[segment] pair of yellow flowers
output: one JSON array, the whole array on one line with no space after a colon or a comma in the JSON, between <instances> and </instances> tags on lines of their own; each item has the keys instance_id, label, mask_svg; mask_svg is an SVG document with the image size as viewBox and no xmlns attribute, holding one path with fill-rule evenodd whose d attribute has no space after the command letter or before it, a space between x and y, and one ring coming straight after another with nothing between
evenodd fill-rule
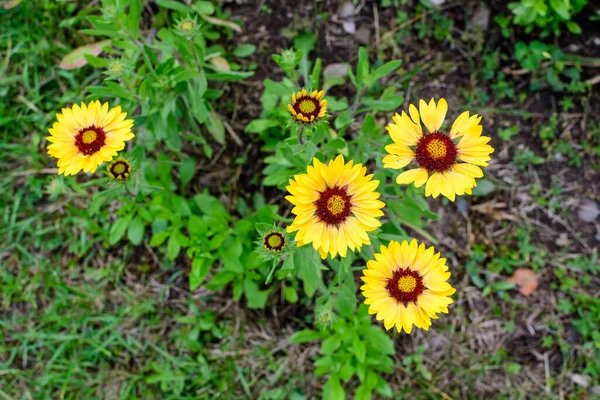
<instances>
[{"instance_id":1,"label":"pair of yellow flowers","mask_svg":"<svg viewBox=\"0 0 600 400\"><path fill-rule=\"evenodd\" d=\"M436 198L441 194L454 202L456 195L470 194L476 184L475 179L484 176L480 166L486 166L494 149L488 144L490 138L482 135L481 117L464 112L454 122L448 134L440 131L448 109L445 98L436 103L433 99L428 103L420 99L419 108L410 104L409 114L395 115L387 129L394 143L385 147L388 155L383 158L384 168L401 169L414 162L418 166L402 173L395 179L398 184L414 183L417 188L425 185L425 195ZM299 246L310 244L319 252L322 258L340 256L345 257L349 248L353 252L370 243L368 232L378 229L385 204L379 200L380 194L375 191L379 184L363 165L346 162L341 155L325 165L316 159L307 168L307 173L294 176L289 182L287 200L294 205L292 212L295 216L293 223L287 228L288 232L297 232L295 238ZM374 260L368 261L362 280L366 283L361 287L370 314L376 314L376 320L383 320L386 330L395 327L399 331L411 332L413 326L427 330L439 312L447 313L452 300L449 296L456 291L447 281L450 276L446 262L435 250L414 240L401 242L391 241L388 247L382 245ZM312 122L325 115L327 100L321 100L323 92L309 93L303 90L292 96L292 104L287 106L293 117L304 123Z\"/></svg>"},{"instance_id":2,"label":"pair of yellow flowers","mask_svg":"<svg viewBox=\"0 0 600 400\"><path fill-rule=\"evenodd\" d=\"M418 110L413 104L409 108L409 114L395 115L387 129L394 143L386 147L388 154L383 160L385 168L401 169L414 161L419 167L402 172L395 181L400 184L414 183L417 188L425 184L426 196L436 197L441 194L453 201L457 195L470 194L477 178L483 176L480 166L486 166L493 148L486 143L491 139L482 135L481 117L465 112L457 118L448 134L440 132L447 110L447 103L443 98L436 104L433 99L427 104L421 99ZM287 230L295 233L298 245L312 244L322 257L346 256L348 248L353 252L370 243L368 232L378 229L384 205L376 191L378 184L361 164L346 163L341 155L325 165L316 159L307 169L307 173L294 176L287 189L292 195L285 197L295 206L292 211L296 217ZM389 329L394 326L399 331L411 332L413 325L427 330L439 312L447 312L452 300L449 296L456 291L447 281L450 275L444 259L431 247L427 248L414 240L409 243L392 241L387 248L383 245L364 271L362 290L371 313ZM58 159L59 174L73 175L81 171L94 173L98 166L113 159L134 136L132 132L133 120L127 120L120 107L109 109L108 104L96 101L63 109L50 130L48 153ZM292 103L288 107L293 117L304 123L311 123L326 115L327 105L323 91L310 93L303 90L292 96ZM124 168L119 159L108 167L110 173L117 172ZM421 121L428 131L423 131Z\"/></svg>"}]
</instances>

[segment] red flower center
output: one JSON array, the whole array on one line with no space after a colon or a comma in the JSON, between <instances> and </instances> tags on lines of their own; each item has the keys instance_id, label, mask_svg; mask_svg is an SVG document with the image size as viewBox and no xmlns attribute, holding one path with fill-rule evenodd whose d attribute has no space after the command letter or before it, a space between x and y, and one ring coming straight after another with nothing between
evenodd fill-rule
<instances>
[{"instance_id":1,"label":"red flower center","mask_svg":"<svg viewBox=\"0 0 600 400\"><path fill-rule=\"evenodd\" d=\"M102 128L97 127L93 124L92 126L82 129L79 132L75 139L76 139L75 144L81 153L85 155L91 155L97 152L104 146L106 137L105 133Z\"/></svg>"},{"instance_id":2,"label":"red flower center","mask_svg":"<svg viewBox=\"0 0 600 400\"><path fill-rule=\"evenodd\" d=\"M311 118L309 117L314 116L315 120L318 116L320 111L320 104L318 100L309 96L304 96L297 99L293 106L294 109L297 114L301 114L306 117Z\"/></svg>"},{"instance_id":3,"label":"red flower center","mask_svg":"<svg viewBox=\"0 0 600 400\"><path fill-rule=\"evenodd\" d=\"M432 133L426 134L418 141L415 152L417 161L420 166L426 169L430 172L442 172L447 170L456 163L457 155L457 150L456 146L449 136L437 131Z\"/></svg>"},{"instance_id":4,"label":"red flower center","mask_svg":"<svg viewBox=\"0 0 600 400\"><path fill-rule=\"evenodd\" d=\"M416 302L419 295L424 291L424 287L421 276L417 271L413 271L407 268L405 269L400 268L394 272L392 278L389 278L386 288L392 297L406 306L411 302Z\"/></svg>"},{"instance_id":5,"label":"red flower center","mask_svg":"<svg viewBox=\"0 0 600 400\"><path fill-rule=\"evenodd\" d=\"M322 192L319 199L314 203L317 207L316 213L320 220L330 225L337 225L345 221L351 213L351 196L348 194L346 189L336 186L332 188L328 188Z\"/></svg>"},{"instance_id":6,"label":"red flower center","mask_svg":"<svg viewBox=\"0 0 600 400\"><path fill-rule=\"evenodd\" d=\"M281 251L285 245L285 239L283 235L279 232L269 232L264 238L264 245L267 250L272 251Z\"/></svg>"}]
</instances>

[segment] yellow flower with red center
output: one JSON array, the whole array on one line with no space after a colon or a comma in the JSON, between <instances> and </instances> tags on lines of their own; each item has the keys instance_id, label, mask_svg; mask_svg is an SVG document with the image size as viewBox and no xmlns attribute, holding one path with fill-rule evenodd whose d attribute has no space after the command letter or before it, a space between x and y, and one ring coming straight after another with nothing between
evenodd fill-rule
<instances>
[{"instance_id":1,"label":"yellow flower with red center","mask_svg":"<svg viewBox=\"0 0 600 400\"><path fill-rule=\"evenodd\" d=\"M360 164L353 165L353 161L345 162L343 156L339 156L325 165L315 158L312 165L308 165L306 174L295 175L287 187L290 195L285 198L295 206L291 211L296 216L292 224L286 228L288 232L297 232L295 238L299 246L312 243L314 249L319 251L322 258L326 258L329 253L332 258L339 253L341 257L346 257L348 247L351 251L360 250L363 244L370 245L370 240L367 232L377 229L381 224L377 218L383 215L381 209L386 205L378 199L380 195L375 190L380 183L376 180L372 180L373 175L366 175L367 169Z\"/></svg>"},{"instance_id":2,"label":"yellow flower with red center","mask_svg":"<svg viewBox=\"0 0 600 400\"><path fill-rule=\"evenodd\" d=\"M432 98L428 104L420 99L418 111L412 103L409 108L410 117L404 112L400 115L396 114L387 129L394 143L385 147L389 154L383 158L384 168L401 169L414 161L419 167L402 172L396 179L397 184L409 184L414 182L417 188L425 184L425 195L436 198L441 194L451 200L455 200L456 195L471 194L472 188L476 186L476 179L484 176L481 167L487 166L491 154L494 150L488 143L492 138L482 135L481 117L476 114L472 115L467 111L461 114L454 122L448 134L440 131L448 109L446 101L442 97L437 104ZM421 120L425 126L428 132L422 131Z\"/></svg>"},{"instance_id":3,"label":"yellow flower with red center","mask_svg":"<svg viewBox=\"0 0 600 400\"><path fill-rule=\"evenodd\" d=\"M445 258L440 258L440 253L435 253L434 248L430 247L426 249L424 244L418 244L416 240L409 242L391 241L387 247L382 245L374 260L369 260L361 278L366 283L360 288L365 298L365 304L369 305L369 314L376 314L376 320L384 320L384 326L388 330L395 326L398 332L404 331L410 334L413 326L426 330L432 325L431 319L438 319L438 313L448 313L448 305L454 303L450 296L456 291L447 281L450 276Z\"/></svg>"},{"instance_id":4,"label":"yellow flower with red center","mask_svg":"<svg viewBox=\"0 0 600 400\"><path fill-rule=\"evenodd\" d=\"M125 120L127 114L122 112L120 106L110 109L107 102L102 105L98 100L87 105L83 103L79 106L75 104L72 108L63 108L62 113L56 114L57 120L49 130L50 136L45 138L51 143L48 147L48 154L58 159L59 174L73 175L82 170L86 172L95 172L98 166L104 162L111 161L114 156L125 147L125 142L135 137L131 130L134 120Z\"/></svg>"},{"instance_id":5,"label":"yellow flower with red center","mask_svg":"<svg viewBox=\"0 0 600 400\"><path fill-rule=\"evenodd\" d=\"M299 121L306 123L311 123L316 121L320 118L325 117L327 110L327 99L322 99L324 95L324 91L314 91L309 95L307 89L303 89L296 93L292 94L292 103L288 105L288 109L292 115L294 117Z\"/></svg>"}]
</instances>

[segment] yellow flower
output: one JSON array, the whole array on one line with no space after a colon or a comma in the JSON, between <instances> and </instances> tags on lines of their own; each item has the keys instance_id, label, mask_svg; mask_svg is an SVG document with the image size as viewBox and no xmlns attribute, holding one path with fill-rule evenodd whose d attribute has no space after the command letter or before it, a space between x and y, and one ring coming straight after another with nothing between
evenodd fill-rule
<instances>
[{"instance_id":1,"label":"yellow flower","mask_svg":"<svg viewBox=\"0 0 600 400\"><path fill-rule=\"evenodd\" d=\"M366 175L367 169L360 164L354 165L352 160L345 164L344 157L340 155L327 165L314 158L313 165L307 167L307 173L294 176L289 182L287 189L291 194L285 198L295 206L292 211L296 216L293 222L287 229L289 233L298 231L295 238L299 246L312 243L314 249L318 250L323 260L329 253L333 259L339 252L341 257L346 257L348 248L353 251L371 243L367 232L377 229L381 224L377 218L383 215L381 209L386 205L378 199L380 194L375 191L380 182L372 179L373 175Z\"/></svg>"},{"instance_id":2,"label":"yellow flower","mask_svg":"<svg viewBox=\"0 0 600 400\"><path fill-rule=\"evenodd\" d=\"M309 95L306 89L303 89L297 93L292 94L292 103L288 105L288 109L294 118L304 123L311 123L326 115L327 107L327 100L322 98L324 95L324 91L314 91Z\"/></svg>"},{"instance_id":3,"label":"yellow flower","mask_svg":"<svg viewBox=\"0 0 600 400\"><path fill-rule=\"evenodd\" d=\"M398 332L404 331L410 334L413 326L427 330L431 325L431 319L437 319L440 312L448 313L448 307L453 301L450 297L456 290L446 281L450 276L445 258L440 258L440 253L434 254L434 248L430 247L426 249L424 244L418 245L417 241L413 239L409 244L406 240L401 243L392 240L388 247L382 245L379 253L375 254L375 260L369 260L361 278L366 283L361 287L365 300L365 304L369 305L369 314L376 314L376 320L384 320L384 326L388 330L395 326Z\"/></svg>"},{"instance_id":4,"label":"yellow flower","mask_svg":"<svg viewBox=\"0 0 600 400\"><path fill-rule=\"evenodd\" d=\"M410 117L403 111L401 116L397 114L393 117L394 123L388 124L387 129L394 143L385 147L389 154L383 158L384 168L401 169L415 160L419 167L402 172L395 181L399 184L409 184L413 182L417 188L425 184L425 195L436 198L441 194L454 202L456 195L471 194L476 184L475 179L484 176L480 166L487 166L491 154L494 150L488 143L491 137L481 136L483 128L480 124L481 118L476 114L470 116L468 111L461 114L454 122L448 135L439 131L444 121L448 107L446 102L443 98L436 104L432 98L428 105L421 99L419 103L419 111L412 103L409 108ZM421 120L429 132L424 133L421 126Z\"/></svg>"},{"instance_id":5,"label":"yellow flower","mask_svg":"<svg viewBox=\"0 0 600 400\"><path fill-rule=\"evenodd\" d=\"M49 130L51 135L46 138L51 143L48 147L48 154L58 159L59 174L73 175L81 171L93 173L102 162L109 161L125 146L125 141L132 139L134 135L131 131L133 120L125 120L127 114L120 111L122 107L118 106L109 110L108 102L101 105L99 101L88 103L87 107L83 102L81 106L75 105L71 108L63 108L61 114L56 114L57 120Z\"/></svg>"},{"instance_id":6,"label":"yellow flower","mask_svg":"<svg viewBox=\"0 0 600 400\"><path fill-rule=\"evenodd\" d=\"M108 173L113 179L118 180L126 180L130 175L132 168L129 162L125 158L119 157L111 162L110 162L107 168Z\"/></svg>"}]
</instances>

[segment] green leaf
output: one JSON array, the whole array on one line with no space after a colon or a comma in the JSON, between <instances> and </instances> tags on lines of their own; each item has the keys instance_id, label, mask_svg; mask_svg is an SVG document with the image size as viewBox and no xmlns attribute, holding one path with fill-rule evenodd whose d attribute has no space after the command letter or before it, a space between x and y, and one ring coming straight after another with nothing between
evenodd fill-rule
<instances>
[{"instance_id":1,"label":"green leaf","mask_svg":"<svg viewBox=\"0 0 600 400\"><path fill-rule=\"evenodd\" d=\"M261 309L265 307L268 297L270 290L259 290L258 284L249 278L244 281L244 292L246 297L247 303L249 308L254 309Z\"/></svg>"},{"instance_id":2,"label":"green leaf","mask_svg":"<svg viewBox=\"0 0 600 400\"><path fill-rule=\"evenodd\" d=\"M215 9L212 3L208 1L196 1L192 6L198 13L210 15L214 13Z\"/></svg>"},{"instance_id":3,"label":"green leaf","mask_svg":"<svg viewBox=\"0 0 600 400\"><path fill-rule=\"evenodd\" d=\"M161 7L185 13L195 14L193 9L178 1L170 0L156 0L156 3Z\"/></svg>"},{"instance_id":4,"label":"green leaf","mask_svg":"<svg viewBox=\"0 0 600 400\"><path fill-rule=\"evenodd\" d=\"M375 83L380 79L389 74L398 68L402 64L402 60L391 61L386 63L379 67L375 70L370 78L371 85Z\"/></svg>"},{"instance_id":5,"label":"green leaf","mask_svg":"<svg viewBox=\"0 0 600 400\"><path fill-rule=\"evenodd\" d=\"M289 342L299 344L306 343L314 340L321 339L324 337L323 333L316 331L306 329L294 333L289 339Z\"/></svg>"},{"instance_id":6,"label":"green leaf","mask_svg":"<svg viewBox=\"0 0 600 400\"><path fill-rule=\"evenodd\" d=\"M135 245L139 245L143 239L145 227L144 222L138 214L131 222L128 227L127 234L130 242Z\"/></svg>"},{"instance_id":7,"label":"green leaf","mask_svg":"<svg viewBox=\"0 0 600 400\"><path fill-rule=\"evenodd\" d=\"M150 241L150 246L155 247L157 247L161 245L169 236L169 232L167 231L164 231L154 234Z\"/></svg>"},{"instance_id":8,"label":"green leaf","mask_svg":"<svg viewBox=\"0 0 600 400\"><path fill-rule=\"evenodd\" d=\"M366 135L370 137L374 137L379 134L381 133L377 127L375 119L372 115L368 114L369 115L366 115L361 126L361 133Z\"/></svg>"},{"instance_id":9,"label":"green leaf","mask_svg":"<svg viewBox=\"0 0 600 400\"><path fill-rule=\"evenodd\" d=\"M582 30L582 29L579 24L576 23L572 21L567 21L566 24L567 28L571 33L576 34L581 34Z\"/></svg>"},{"instance_id":10,"label":"green leaf","mask_svg":"<svg viewBox=\"0 0 600 400\"><path fill-rule=\"evenodd\" d=\"M181 246L177 238L177 232L173 231L170 236L167 245L167 258L171 261L175 260L175 259L178 255L181 249Z\"/></svg>"},{"instance_id":11,"label":"green leaf","mask_svg":"<svg viewBox=\"0 0 600 400\"><path fill-rule=\"evenodd\" d=\"M189 284L190 290L194 290L198 288L202 283L206 277L212 263L212 260L207 252L198 256L196 256L192 262L192 265L189 278Z\"/></svg>"},{"instance_id":12,"label":"green leaf","mask_svg":"<svg viewBox=\"0 0 600 400\"><path fill-rule=\"evenodd\" d=\"M569 20L570 19L569 8L569 0L550 0L550 5L552 8L561 18L565 20Z\"/></svg>"},{"instance_id":13,"label":"green leaf","mask_svg":"<svg viewBox=\"0 0 600 400\"><path fill-rule=\"evenodd\" d=\"M134 97L132 93L128 90L116 83L111 81L105 81L106 84L111 91L114 95L114 96L133 101Z\"/></svg>"},{"instance_id":14,"label":"green leaf","mask_svg":"<svg viewBox=\"0 0 600 400\"><path fill-rule=\"evenodd\" d=\"M221 72L207 73L206 75L207 79L213 80L224 81L231 81L242 80L250 77L254 75L254 71L231 71L225 72L219 71Z\"/></svg>"},{"instance_id":15,"label":"green leaf","mask_svg":"<svg viewBox=\"0 0 600 400\"><path fill-rule=\"evenodd\" d=\"M359 361L359 362L363 363L365 361L367 349L365 342L363 342L357 334L354 334L352 345L352 351L353 353Z\"/></svg>"},{"instance_id":16,"label":"green leaf","mask_svg":"<svg viewBox=\"0 0 600 400\"><path fill-rule=\"evenodd\" d=\"M265 79L267 80L264 80L264 85L267 91L281 97L290 97L291 93L291 90L290 90L281 84L269 79Z\"/></svg>"},{"instance_id":17,"label":"green leaf","mask_svg":"<svg viewBox=\"0 0 600 400\"><path fill-rule=\"evenodd\" d=\"M141 0L132 0L130 3L129 12L126 23L127 28L135 39L138 37L139 25L142 11L142 7Z\"/></svg>"},{"instance_id":18,"label":"green leaf","mask_svg":"<svg viewBox=\"0 0 600 400\"><path fill-rule=\"evenodd\" d=\"M327 381L323 388L323 400L345 400L346 398L345 392L338 378L334 376L330 376Z\"/></svg>"},{"instance_id":19,"label":"green leaf","mask_svg":"<svg viewBox=\"0 0 600 400\"><path fill-rule=\"evenodd\" d=\"M319 84L322 66L322 62L320 58L317 58L311 74L310 81L310 85L313 90L317 90L320 88Z\"/></svg>"},{"instance_id":20,"label":"green leaf","mask_svg":"<svg viewBox=\"0 0 600 400\"><path fill-rule=\"evenodd\" d=\"M280 125L279 121L275 120L267 119L258 119L250 122L245 128L245 132L250 133L261 133L266 130L272 127L275 127Z\"/></svg>"},{"instance_id":21,"label":"green leaf","mask_svg":"<svg viewBox=\"0 0 600 400\"><path fill-rule=\"evenodd\" d=\"M323 354L327 355L331 354L337 350L341 345L341 340L339 336L337 335L333 335L324 340L321 345L320 352Z\"/></svg>"},{"instance_id":22,"label":"green leaf","mask_svg":"<svg viewBox=\"0 0 600 400\"><path fill-rule=\"evenodd\" d=\"M368 79L369 73L369 58L368 50L364 47L360 47L358 53L358 61L357 68L356 77L358 84L362 86L366 85Z\"/></svg>"},{"instance_id":23,"label":"green leaf","mask_svg":"<svg viewBox=\"0 0 600 400\"><path fill-rule=\"evenodd\" d=\"M308 297L312 297L322 281L321 272L321 262L316 260L315 259L315 254L310 248L308 252L304 249L298 249L294 254L294 264L297 266L298 274L304 285L304 291Z\"/></svg>"},{"instance_id":24,"label":"green leaf","mask_svg":"<svg viewBox=\"0 0 600 400\"><path fill-rule=\"evenodd\" d=\"M252 44L243 44L239 45L234 49L233 54L235 57L239 57L242 58L247 57L253 54L256 50L256 46Z\"/></svg>"},{"instance_id":25,"label":"green leaf","mask_svg":"<svg viewBox=\"0 0 600 400\"><path fill-rule=\"evenodd\" d=\"M212 111L211 114L207 120L205 121L207 129L218 143L223 144L225 143L225 137L224 126L222 122L218 116Z\"/></svg>"},{"instance_id":26,"label":"green leaf","mask_svg":"<svg viewBox=\"0 0 600 400\"><path fill-rule=\"evenodd\" d=\"M99 57L94 56L90 54L85 54L84 56L87 61L88 64L95 68L107 68L109 64L109 63L106 59Z\"/></svg>"},{"instance_id":27,"label":"green leaf","mask_svg":"<svg viewBox=\"0 0 600 400\"><path fill-rule=\"evenodd\" d=\"M496 186L495 184L487 179L479 179L477 182L477 186L472 189L472 195L475 196L485 196L491 193L495 190Z\"/></svg>"},{"instance_id":28,"label":"green leaf","mask_svg":"<svg viewBox=\"0 0 600 400\"><path fill-rule=\"evenodd\" d=\"M357 300L356 299L356 295L347 285L342 285L338 293L335 304L336 311L341 315L349 319L353 318L355 313Z\"/></svg>"},{"instance_id":29,"label":"green leaf","mask_svg":"<svg viewBox=\"0 0 600 400\"><path fill-rule=\"evenodd\" d=\"M368 331L362 335L366 341L369 348L373 349L383 354L387 355L391 355L395 353L394 343L386 333L380 327L376 326L369 326Z\"/></svg>"},{"instance_id":30,"label":"green leaf","mask_svg":"<svg viewBox=\"0 0 600 400\"><path fill-rule=\"evenodd\" d=\"M354 120L350 111L351 110L346 110L342 112L341 112L335 120L334 125L337 130L341 130L351 125Z\"/></svg>"},{"instance_id":31,"label":"green leaf","mask_svg":"<svg viewBox=\"0 0 600 400\"><path fill-rule=\"evenodd\" d=\"M181 188L183 192L188 184L192 179L195 173L196 166L195 161L193 157L188 157L181 163L180 167L179 172L181 183Z\"/></svg>"},{"instance_id":32,"label":"green leaf","mask_svg":"<svg viewBox=\"0 0 600 400\"><path fill-rule=\"evenodd\" d=\"M111 226L109 233L109 243L112 245L120 241L122 237L123 237L130 222L132 217L131 213L130 215L123 217L118 218Z\"/></svg>"}]
</instances>

